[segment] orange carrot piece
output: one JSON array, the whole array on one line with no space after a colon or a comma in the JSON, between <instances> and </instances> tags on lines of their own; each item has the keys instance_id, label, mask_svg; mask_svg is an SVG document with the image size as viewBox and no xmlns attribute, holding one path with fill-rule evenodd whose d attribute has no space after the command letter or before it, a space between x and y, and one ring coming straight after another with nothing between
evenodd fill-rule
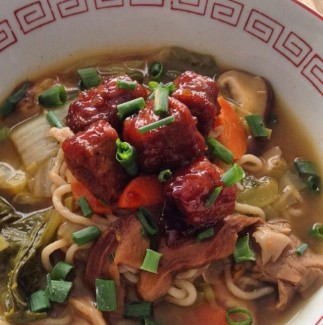
<instances>
[{"instance_id":1,"label":"orange carrot piece","mask_svg":"<svg viewBox=\"0 0 323 325\"><path fill-rule=\"evenodd\" d=\"M247 140L248 136L246 131L238 115L230 105L223 97L219 97L218 101L221 107L221 112L218 117L217 125L223 126L223 129L217 140L225 146L229 150L233 153L235 160L239 159L242 155L246 153L247 149Z\"/></svg>"}]
</instances>

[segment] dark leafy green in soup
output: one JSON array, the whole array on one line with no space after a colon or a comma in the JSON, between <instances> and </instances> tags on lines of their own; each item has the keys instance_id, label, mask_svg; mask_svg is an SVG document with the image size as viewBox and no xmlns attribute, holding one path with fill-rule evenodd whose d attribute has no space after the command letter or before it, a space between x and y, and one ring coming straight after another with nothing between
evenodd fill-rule
<instances>
[{"instance_id":1,"label":"dark leafy green in soup","mask_svg":"<svg viewBox=\"0 0 323 325\"><path fill-rule=\"evenodd\" d=\"M58 68L21 84L0 105L0 259L0 320L10 324L187 324L283 324L298 311L306 297L323 283L323 230L320 168L313 148L297 121L289 114L286 108L277 104L269 80L242 70L219 67L212 56L172 47L131 55L96 57Z\"/></svg>"}]
</instances>

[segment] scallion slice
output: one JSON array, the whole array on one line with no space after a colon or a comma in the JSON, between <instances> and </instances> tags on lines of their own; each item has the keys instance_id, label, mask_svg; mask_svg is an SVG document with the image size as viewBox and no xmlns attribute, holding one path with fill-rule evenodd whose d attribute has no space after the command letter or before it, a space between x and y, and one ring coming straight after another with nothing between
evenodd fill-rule
<instances>
[{"instance_id":1,"label":"scallion slice","mask_svg":"<svg viewBox=\"0 0 323 325\"><path fill-rule=\"evenodd\" d=\"M52 280L49 274L47 276L47 285L46 294L49 299L50 300L54 302L63 303L67 300L72 288L73 284L74 283L62 280Z\"/></svg>"},{"instance_id":2,"label":"scallion slice","mask_svg":"<svg viewBox=\"0 0 323 325\"><path fill-rule=\"evenodd\" d=\"M237 308L230 309L230 310L226 312L226 319L228 324L231 325L251 325L253 321L253 319L252 315L249 310L246 309L241 307L237 307ZM233 320L232 316L236 317ZM239 317L239 319L236 318Z\"/></svg>"},{"instance_id":3,"label":"scallion slice","mask_svg":"<svg viewBox=\"0 0 323 325\"><path fill-rule=\"evenodd\" d=\"M199 233L196 238L196 241L199 242L212 237L214 236L214 228L209 228Z\"/></svg>"},{"instance_id":4,"label":"scallion slice","mask_svg":"<svg viewBox=\"0 0 323 325\"><path fill-rule=\"evenodd\" d=\"M254 138L268 138L268 132L264 125L264 123L260 115L256 114L253 114L245 116L245 120L246 120L250 130L251 134Z\"/></svg>"},{"instance_id":5,"label":"scallion slice","mask_svg":"<svg viewBox=\"0 0 323 325\"><path fill-rule=\"evenodd\" d=\"M67 276L74 268L74 266L70 264L63 261L59 261L54 267L50 274L51 279L54 280L65 280Z\"/></svg>"},{"instance_id":6,"label":"scallion slice","mask_svg":"<svg viewBox=\"0 0 323 325\"><path fill-rule=\"evenodd\" d=\"M206 139L206 143L208 147L208 150L212 158L219 158L219 159L227 164L231 164L233 162L234 158L233 153L224 146L219 142L215 139L210 137Z\"/></svg>"},{"instance_id":7,"label":"scallion slice","mask_svg":"<svg viewBox=\"0 0 323 325\"><path fill-rule=\"evenodd\" d=\"M12 95L5 100L0 106L0 117L5 118L12 112L20 100L24 97L25 97L29 84L29 82L27 81L25 81L20 89L19 89Z\"/></svg>"},{"instance_id":8,"label":"scallion slice","mask_svg":"<svg viewBox=\"0 0 323 325\"><path fill-rule=\"evenodd\" d=\"M167 88L163 87L159 87L155 90L154 113L159 116L164 116L168 114L168 98L169 92Z\"/></svg>"},{"instance_id":9,"label":"scallion slice","mask_svg":"<svg viewBox=\"0 0 323 325\"><path fill-rule=\"evenodd\" d=\"M158 232L158 228L156 223L151 214L146 208L142 207L138 208L137 217L142 225L147 234L153 236L157 234Z\"/></svg>"},{"instance_id":10,"label":"scallion slice","mask_svg":"<svg viewBox=\"0 0 323 325\"><path fill-rule=\"evenodd\" d=\"M88 68L79 69L78 72L79 76L81 80L80 87L82 89L88 89L92 87L95 87L99 85L101 81L101 78L97 72L97 70L96 69L92 67L88 67Z\"/></svg>"},{"instance_id":11,"label":"scallion slice","mask_svg":"<svg viewBox=\"0 0 323 325\"><path fill-rule=\"evenodd\" d=\"M72 240L79 246L81 246L87 243L94 241L98 238L100 237L101 233L98 227L94 226L89 226L89 227L82 229L73 233L72 234Z\"/></svg>"},{"instance_id":12,"label":"scallion slice","mask_svg":"<svg viewBox=\"0 0 323 325\"><path fill-rule=\"evenodd\" d=\"M61 128L65 127L64 126L63 122L59 119L54 111L50 111L46 114L46 118L51 127Z\"/></svg>"},{"instance_id":13,"label":"scallion slice","mask_svg":"<svg viewBox=\"0 0 323 325\"><path fill-rule=\"evenodd\" d=\"M0 142L9 139L10 129L7 127L2 127L4 128L0 128Z\"/></svg>"},{"instance_id":14,"label":"scallion slice","mask_svg":"<svg viewBox=\"0 0 323 325\"><path fill-rule=\"evenodd\" d=\"M154 90L160 85L158 82L154 81L150 81L148 84L148 88L153 91Z\"/></svg>"},{"instance_id":15,"label":"scallion slice","mask_svg":"<svg viewBox=\"0 0 323 325\"><path fill-rule=\"evenodd\" d=\"M29 301L30 309L33 312L38 312L36 313L46 312L50 310L51 308L51 304L49 299L47 296L45 291L43 290L38 290L40 291L33 292L30 297Z\"/></svg>"},{"instance_id":16,"label":"scallion slice","mask_svg":"<svg viewBox=\"0 0 323 325\"><path fill-rule=\"evenodd\" d=\"M217 187L212 191L210 195L206 201L205 206L207 208L211 207L221 192L222 190L222 186L218 186L220 187Z\"/></svg>"},{"instance_id":17,"label":"scallion slice","mask_svg":"<svg viewBox=\"0 0 323 325\"><path fill-rule=\"evenodd\" d=\"M119 139L117 139L116 142L117 149L116 154L116 159L125 170L129 176L135 176L138 174L139 170L136 158L136 151L134 147L128 143L127 142L123 142Z\"/></svg>"},{"instance_id":18,"label":"scallion slice","mask_svg":"<svg viewBox=\"0 0 323 325\"><path fill-rule=\"evenodd\" d=\"M167 181L171 179L172 177L172 173L170 169L166 169L166 170L161 171L158 176L158 180L162 183Z\"/></svg>"},{"instance_id":19,"label":"scallion slice","mask_svg":"<svg viewBox=\"0 0 323 325\"><path fill-rule=\"evenodd\" d=\"M312 227L310 231L310 235L313 237L320 239L323 239L323 224L319 223L315 223Z\"/></svg>"},{"instance_id":20,"label":"scallion slice","mask_svg":"<svg viewBox=\"0 0 323 325\"><path fill-rule=\"evenodd\" d=\"M319 176L315 165L310 161L303 158L296 158L294 161L294 165L299 175L312 175Z\"/></svg>"},{"instance_id":21,"label":"scallion slice","mask_svg":"<svg viewBox=\"0 0 323 325\"><path fill-rule=\"evenodd\" d=\"M67 99L67 95L65 87L62 85L57 85L43 92L38 98L40 104L45 107L55 107L63 105L66 101Z\"/></svg>"},{"instance_id":22,"label":"scallion slice","mask_svg":"<svg viewBox=\"0 0 323 325\"><path fill-rule=\"evenodd\" d=\"M152 303L150 302L133 302L126 304L124 310L124 316L125 318L138 319L150 318L152 313Z\"/></svg>"},{"instance_id":23,"label":"scallion slice","mask_svg":"<svg viewBox=\"0 0 323 325\"><path fill-rule=\"evenodd\" d=\"M311 192L316 194L320 194L321 190L321 181L320 177L315 175L312 175L307 178L306 183L307 189Z\"/></svg>"},{"instance_id":24,"label":"scallion slice","mask_svg":"<svg viewBox=\"0 0 323 325\"><path fill-rule=\"evenodd\" d=\"M229 187L235 184L245 177L245 173L241 166L236 163L233 166L223 174L221 178L225 185Z\"/></svg>"},{"instance_id":25,"label":"scallion slice","mask_svg":"<svg viewBox=\"0 0 323 325\"><path fill-rule=\"evenodd\" d=\"M162 63L157 61L156 61L154 62L153 62L149 65L148 70L149 76L154 80L159 80L163 73L164 67Z\"/></svg>"},{"instance_id":26,"label":"scallion slice","mask_svg":"<svg viewBox=\"0 0 323 325\"><path fill-rule=\"evenodd\" d=\"M140 268L142 270L153 273L158 273L158 267L160 259L162 256L162 254L158 252L154 251L150 249L146 249L146 254L143 262Z\"/></svg>"},{"instance_id":27,"label":"scallion slice","mask_svg":"<svg viewBox=\"0 0 323 325\"><path fill-rule=\"evenodd\" d=\"M114 280L96 279L95 284L96 282L96 299L97 309L100 311L107 312L111 312L117 310L117 301L116 286Z\"/></svg>"},{"instance_id":28,"label":"scallion slice","mask_svg":"<svg viewBox=\"0 0 323 325\"><path fill-rule=\"evenodd\" d=\"M134 99L124 103L117 105L118 114L118 118L123 119L130 115L135 113L141 109L145 107L145 101L143 97L139 97L139 98Z\"/></svg>"},{"instance_id":29,"label":"scallion slice","mask_svg":"<svg viewBox=\"0 0 323 325\"><path fill-rule=\"evenodd\" d=\"M308 244L304 243L303 243L295 250L295 254L299 256L303 255L304 253L307 249L308 248Z\"/></svg>"},{"instance_id":30,"label":"scallion slice","mask_svg":"<svg viewBox=\"0 0 323 325\"><path fill-rule=\"evenodd\" d=\"M175 120L174 116L170 116L166 117L150 124L143 126L138 129L139 133L141 133L142 134L158 128L164 126L165 126L174 122Z\"/></svg>"},{"instance_id":31,"label":"scallion slice","mask_svg":"<svg viewBox=\"0 0 323 325\"><path fill-rule=\"evenodd\" d=\"M130 81L122 80L118 79L117 82L117 88L122 89L128 90L132 90L136 89L137 85L137 82L135 81Z\"/></svg>"},{"instance_id":32,"label":"scallion slice","mask_svg":"<svg viewBox=\"0 0 323 325\"><path fill-rule=\"evenodd\" d=\"M249 238L249 234L248 234L243 237L242 237L237 240L233 254L236 263L240 263L244 261L255 261L256 259L255 253L253 251L250 246Z\"/></svg>"},{"instance_id":33,"label":"scallion slice","mask_svg":"<svg viewBox=\"0 0 323 325\"><path fill-rule=\"evenodd\" d=\"M79 200L79 205L81 209L83 216L88 218L92 216L93 212L85 196L81 196Z\"/></svg>"}]
</instances>

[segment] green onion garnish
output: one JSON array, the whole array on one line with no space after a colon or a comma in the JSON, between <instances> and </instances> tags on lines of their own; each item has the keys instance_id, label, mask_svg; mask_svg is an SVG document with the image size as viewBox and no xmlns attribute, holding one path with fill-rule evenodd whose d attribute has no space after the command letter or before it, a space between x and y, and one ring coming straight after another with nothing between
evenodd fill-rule
<instances>
[{"instance_id":1,"label":"green onion garnish","mask_svg":"<svg viewBox=\"0 0 323 325\"><path fill-rule=\"evenodd\" d=\"M310 231L310 235L317 238L322 239L323 239L323 224L319 223L315 223L312 227Z\"/></svg>"},{"instance_id":2,"label":"green onion garnish","mask_svg":"<svg viewBox=\"0 0 323 325\"><path fill-rule=\"evenodd\" d=\"M162 87L159 87L155 90L154 113L159 116L166 115L168 114L168 98L169 92L167 88Z\"/></svg>"},{"instance_id":3,"label":"green onion garnish","mask_svg":"<svg viewBox=\"0 0 323 325\"><path fill-rule=\"evenodd\" d=\"M206 143L208 147L208 150L213 159L214 158L216 157L227 164L231 164L233 162L234 158L234 154L219 142L213 138L210 138L210 137L206 139Z\"/></svg>"},{"instance_id":4,"label":"green onion garnish","mask_svg":"<svg viewBox=\"0 0 323 325\"><path fill-rule=\"evenodd\" d=\"M138 208L137 217L142 225L147 234L151 235L152 236L157 234L158 232L158 228L156 223L153 217L149 211L145 208L143 207Z\"/></svg>"},{"instance_id":5,"label":"green onion garnish","mask_svg":"<svg viewBox=\"0 0 323 325\"><path fill-rule=\"evenodd\" d=\"M93 213L91 208L85 196L81 196L79 200L79 205L81 209L83 216L88 218L88 217L92 216Z\"/></svg>"},{"instance_id":6,"label":"green onion garnish","mask_svg":"<svg viewBox=\"0 0 323 325\"><path fill-rule=\"evenodd\" d=\"M118 80L117 80L117 88L122 89L128 90L132 90L136 89L137 85L137 82L135 81Z\"/></svg>"},{"instance_id":7,"label":"green onion garnish","mask_svg":"<svg viewBox=\"0 0 323 325\"><path fill-rule=\"evenodd\" d=\"M148 88L151 90L155 90L160 84L158 82L154 81L150 81L148 84Z\"/></svg>"},{"instance_id":8,"label":"green onion garnish","mask_svg":"<svg viewBox=\"0 0 323 325\"><path fill-rule=\"evenodd\" d=\"M62 280L52 280L49 274L47 274L47 287L45 292L47 296L50 300L54 302L63 303L67 300L73 285L73 283L71 282L66 281Z\"/></svg>"},{"instance_id":9,"label":"green onion garnish","mask_svg":"<svg viewBox=\"0 0 323 325\"><path fill-rule=\"evenodd\" d=\"M67 276L74 268L74 266L70 264L63 261L59 261L54 267L50 274L51 279L54 280L65 280Z\"/></svg>"},{"instance_id":10,"label":"green onion garnish","mask_svg":"<svg viewBox=\"0 0 323 325\"><path fill-rule=\"evenodd\" d=\"M43 92L38 98L40 104L45 107L55 107L63 105L66 102L67 98L67 94L64 86L62 85L57 85Z\"/></svg>"},{"instance_id":11,"label":"green onion garnish","mask_svg":"<svg viewBox=\"0 0 323 325\"><path fill-rule=\"evenodd\" d=\"M0 128L0 141L4 141L10 138L10 129L7 127L2 127L4 128Z\"/></svg>"},{"instance_id":12,"label":"green onion garnish","mask_svg":"<svg viewBox=\"0 0 323 325\"><path fill-rule=\"evenodd\" d=\"M215 201L222 190L222 186L218 186L220 187L216 187L211 193L211 194L206 201L205 206L207 208L211 207Z\"/></svg>"},{"instance_id":13,"label":"green onion garnish","mask_svg":"<svg viewBox=\"0 0 323 325\"><path fill-rule=\"evenodd\" d=\"M160 259L162 256L162 254L158 252L154 251L150 249L146 249L146 254L143 262L141 266L140 267L141 270L144 270L148 272L155 273L157 274L159 272L157 272Z\"/></svg>"},{"instance_id":14,"label":"green onion garnish","mask_svg":"<svg viewBox=\"0 0 323 325\"><path fill-rule=\"evenodd\" d=\"M253 251L250 246L249 239L249 234L248 234L243 237L238 239L236 243L233 255L234 258L236 263L239 263L245 261L255 261L256 259L255 253Z\"/></svg>"},{"instance_id":15,"label":"green onion garnish","mask_svg":"<svg viewBox=\"0 0 323 325\"><path fill-rule=\"evenodd\" d=\"M64 126L63 122L59 119L54 111L50 111L46 114L46 118L51 127L61 128L65 127Z\"/></svg>"},{"instance_id":16,"label":"green onion garnish","mask_svg":"<svg viewBox=\"0 0 323 325\"><path fill-rule=\"evenodd\" d=\"M117 105L118 115L118 116L120 119L124 119L126 117L135 113L141 109L145 107L145 101L143 97L139 97L139 98L134 99L124 103Z\"/></svg>"},{"instance_id":17,"label":"green onion garnish","mask_svg":"<svg viewBox=\"0 0 323 325\"><path fill-rule=\"evenodd\" d=\"M294 161L294 165L299 175L312 175L319 176L318 173L318 172L315 166L312 162L302 158L296 158Z\"/></svg>"},{"instance_id":18,"label":"green onion garnish","mask_svg":"<svg viewBox=\"0 0 323 325\"><path fill-rule=\"evenodd\" d=\"M136 152L135 148L128 143L126 142L121 142L120 139L117 139L116 142L117 149L116 154L116 159L125 170L129 176L135 176L137 175L139 171L137 162L136 157Z\"/></svg>"},{"instance_id":19,"label":"green onion garnish","mask_svg":"<svg viewBox=\"0 0 323 325\"><path fill-rule=\"evenodd\" d=\"M303 243L295 250L295 254L299 256L303 255L304 253L307 249L308 248L308 244L304 243Z\"/></svg>"},{"instance_id":20,"label":"green onion garnish","mask_svg":"<svg viewBox=\"0 0 323 325\"><path fill-rule=\"evenodd\" d=\"M254 138L268 138L269 134L268 135L268 131L265 127L261 116L257 114L253 114L255 115L249 115L245 116L245 120L246 120L250 130L251 134Z\"/></svg>"},{"instance_id":21,"label":"green onion garnish","mask_svg":"<svg viewBox=\"0 0 323 325\"><path fill-rule=\"evenodd\" d=\"M51 307L51 303L44 290L40 290L31 294L29 301L30 309L33 312L42 313L40 312L45 312L49 311Z\"/></svg>"},{"instance_id":22,"label":"green onion garnish","mask_svg":"<svg viewBox=\"0 0 323 325\"><path fill-rule=\"evenodd\" d=\"M150 77L154 80L158 80L162 76L164 68L163 64L160 62L156 62L158 61L151 63L149 67L148 68L148 72Z\"/></svg>"},{"instance_id":23,"label":"green onion garnish","mask_svg":"<svg viewBox=\"0 0 323 325\"><path fill-rule=\"evenodd\" d=\"M78 72L79 76L81 80L80 87L82 89L88 89L92 87L95 87L99 85L101 81L101 78L97 72L96 68L90 67L88 68L79 69Z\"/></svg>"},{"instance_id":24,"label":"green onion garnish","mask_svg":"<svg viewBox=\"0 0 323 325\"><path fill-rule=\"evenodd\" d=\"M227 187L231 186L238 182L245 177L245 173L241 166L236 163L235 164L221 176L222 180Z\"/></svg>"},{"instance_id":25,"label":"green onion garnish","mask_svg":"<svg viewBox=\"0 0 323 325\"><path fill-rule=\"evenodd\" d=\"M158 128L164 126L165 126L174 122L175 120L174 116L169 116L165 118L164 118L150 124L143 126L138 129L139 133L141 133L142 134Z\"/></svg>"},{"instance_id":26,"label":"green onion garnish","mask_svg":"<svg viewBox=\"0 0 323 325\"><path fill-rule=\"evenodd\" d=\"M29 82L27 81L25 81L20 89L19 89L12 95L5 100L0 106L0 117L5 118L12 112L20 100L24 97L25 97L29 84Z\"/></svg>"},{"instance_id":27,"label":"green onion garnish","mask_svg":"<svg viewBox=\"0 0 323 325\"><path fill-rule=\"evenodd\" d=\"M252 315L249 310L246 309L241 307L237 307L237 308L230 309L230 310L226 312L226 319L228 324L231 325L251 325L253 321L253 319ZM235 317L235 319L237 319L238 316L240 320L239 320L235 320L230 317L234 315Z\"/></svg>"},{"instance_id":28,"label":"green onion garnish","mask_svg":"<svg viewBox=\"0 0 323 325\"><path fill-rule=\"evenodd\" d=\"M167 89L168 91L168 95L170 95L176 88L175 84L172 82L167 83L166 85L162 83L159 83L152 81L150 82L149 82L148 86L152 91L152 92L148 97L147 99L150 100L154 98L155 96L156 90L160 88Z\"/></svg>"},{"instance_id":29,"label":"green onion garnish","mask_svg":"<svg viewBox=\"0 0 323 325\"><path fill-rule=\"evenodd\" d=\"M199 233L196 237L196 241L199 242L209 238L213 236L214 236L214 228L209 228Z\"/></svg>"},{"instance_id":30,"label":"green onion garnish","mask_svg":"<svg viewBox=\"0 0 323 325\"><path fill-rule=\"evenodd\" d=\"M140 319L149 318L151 317L152 309L152 303L150 302L133 302L126 304L124 310L124 318Z\"/></svg>"},{"instance_id":31,"label":"green onion garnish","mask_svg":"<svg viewBox=\"0 0 323 325\"><path fill-rule=\"evenodd\" d=\"M117 310L117 301L116 288L114 280L113 280L96 279L95 284L96 282L96 299L97 309L100 311L107 312L111 312Z\"/></svg>"},{"instance_id":32,"label":"green onion garnish","mask_svg":"<svg viewBox=\"0 0 323 325\"><path fill-rule=\"evenodd\" d=\"M158 176L158 180L162 183L167 181L171 179L172 177L172 173L170 169L166 169L166 170L161 171Z\"/></svg>"},{"instance_id":33,"label":"green onion garnish","mask_svg":"<svg viewBox=\"0 0 323 325\"><path fill-rule=\"evenodd\" d=\"M316 194L320 194L321 190L321 181L320 177L315 175L310 175L306 181L306 183L307 189L311 192Z\"/></svg>"},{"instance_id":34,"label":"green onion garnish","mask_svg":"<svg viewBox=\"0 0 323 325\"><path fill-rule=\"evenodd\" d=\"M94 241L98 238L100 237L101 233L98 227L94 226L89 226L89 227L82 229L73 233L72 234L72 238L74 242L75 243L79 246L83 245L90 242Z\"/></svg>"}]
</instances>

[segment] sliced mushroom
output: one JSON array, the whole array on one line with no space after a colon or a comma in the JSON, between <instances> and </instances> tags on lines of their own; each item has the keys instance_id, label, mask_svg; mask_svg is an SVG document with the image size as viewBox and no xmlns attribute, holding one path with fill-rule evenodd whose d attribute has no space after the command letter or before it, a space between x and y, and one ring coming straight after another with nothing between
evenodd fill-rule
<instances>
[{"instance_id":1,"label":"sliced mushroom","mask_svg":"<svg viewBox=\"0 0 323 325\"><path fill-rule=\"evenodd\" d=\"M255 114L261 115L265 121L270 110L271 110L273 103L273 94L272 89L268 81L261 77L257 76L242 71L232 70L224 73L219 77L218 82L220 90L229 98L236 102L240 109L242 115Z\"/></svg>"}]
</instances>

